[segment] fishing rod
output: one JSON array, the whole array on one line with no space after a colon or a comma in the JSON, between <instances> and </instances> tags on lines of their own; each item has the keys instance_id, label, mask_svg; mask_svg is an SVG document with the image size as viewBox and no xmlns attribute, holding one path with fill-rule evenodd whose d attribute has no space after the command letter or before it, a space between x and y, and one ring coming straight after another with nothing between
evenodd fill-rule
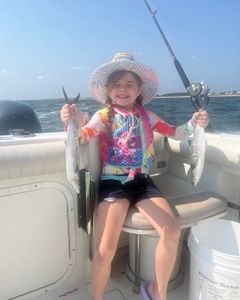
<instances>
[{"instance_id":1,"label":"fishing rod","mask_svg":"<svg viewBox=\"0 0 240 300\"><path fill-rule=\"evenodd\" d=\"M144 0L148 10L150 13L163 39L173 60L174 64L181 79L187 91L190 95L192 103L196 111L205 110L206 107L209 102L209 99L208 94L209 90L208 86L204 83L203 82L199 83L190 83L190 82L180 63L176 57L171 47L162 30L156 17L157 11L157 10L153 11L147 1L148 0Z\"/></svg>"}]
</instances>

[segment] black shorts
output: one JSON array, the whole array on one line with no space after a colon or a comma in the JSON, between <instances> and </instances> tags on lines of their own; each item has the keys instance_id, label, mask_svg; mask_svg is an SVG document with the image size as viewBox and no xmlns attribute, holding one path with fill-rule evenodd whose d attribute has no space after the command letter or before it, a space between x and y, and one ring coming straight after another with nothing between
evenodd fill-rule
<instances>
[{"instance_id":1,"label":"black shorts","mask_svg":"<svg viewBox=\"0 0 240 300\"><path fill-rule=\"evenodd\" d=\"M101 180L99 187L99 203L105 200L111 202L116 199L127 198L130 202L131 205L135 205L138 202L142 200L151 198L156 197L163 197L162 193L154 183L152 179L146 174L139 174L134 177L134 179L123 184L121 181L115 180L109 179L111 180Z\"/></svg>"}]
</instances>

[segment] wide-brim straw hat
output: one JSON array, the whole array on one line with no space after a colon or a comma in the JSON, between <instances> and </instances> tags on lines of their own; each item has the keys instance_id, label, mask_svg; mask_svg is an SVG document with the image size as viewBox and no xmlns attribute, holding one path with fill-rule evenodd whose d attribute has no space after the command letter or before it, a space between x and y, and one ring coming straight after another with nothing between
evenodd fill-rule
<instances>
[{"instance_id":1,"label":"wide-brim straw hat","mask_svg":"<svg viewBox=\"0 0 240 300\"><path fill-rule=\"evenodd\" d=\"M135 61L133 56L129 53L125 52L121 52L114 55L112 61L106 63L97 68L93 73L90 79L89 85L89 89L92 96L102 103L105 103L107 96L107 92L106 85L109 75L116 71L121 70L130 71L135 73L141 78L143 86L141 92L143 99L142 103L145 104L152 100L154 96L158 93L159 87L159 81L157 73L150 67Z\"/></svg>"}]
</instances>

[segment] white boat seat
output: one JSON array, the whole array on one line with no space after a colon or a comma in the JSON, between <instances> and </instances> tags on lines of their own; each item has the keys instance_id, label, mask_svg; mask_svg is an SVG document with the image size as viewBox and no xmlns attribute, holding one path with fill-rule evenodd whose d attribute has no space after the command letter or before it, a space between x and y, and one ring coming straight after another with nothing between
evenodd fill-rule
<instances>
[{"instance_id":1,"label":"white boat seat","mask_svg":"<svg viewBox=\"0 0 240 300\"><path fill-rule=\"evenodd\" d=\"M163 174L153 179L162 192L164 196L169 202L182 229L190 227L205 219L222 217L226 214L227 206L227 201L221 196L199 187L195 188L190 183L175 176L167 174ZM134 278L135 289L137 292L140 281L140 256L141 242L140 235L156 235L156 232L150 223L146 220L136 208L132 207L129 210L122 230L131 234L134 234L135 238L135 260L134 267L135 265ZM173 283L171 287L175 287Z\"/></svg>"},{"instance_id":2,"label":"white boat seat","mask_svg":"<svg viewBox=\"0 0 240 300\"><path fill-rule=\"evenodd\" d=\"M200 187L194 188L190 183L175 176L164 173L154 180L156 185L160 188L164 196L169 202L176 216L181 228L188 228L207 218L214 217L218 217L226 213L227 205L227 201L221 196L213 192L208 191ZM139 234L148 234L155 231L151 224L142 216L135 207L130 207L124 224L123 231L132 233L136 233L136 229L144 232Z\"/></svg>"},{"instance_id":3,"label":"white boat seat","mask_svg":"<svg viewBox=\"0 0 240 300\"><path fill-rule=\"evenodd\" d=\"M207 191L205 192L201 192L193 195L189 195L185 197L180 197L175 199L171 199L169 202L175 214L179 224L180 224L181 228L188 228L196 224L200 221L212 217L217 217L221 214L225 214L226 210L226 201L220 196L211 192ZM149 234L148 230L152 231L154 229L151 225L138 211L135 207L131 207L128 212L124 225L123 231L134 233L139 229L144 232L139 234Z\"/></svg>"}]
</instances>

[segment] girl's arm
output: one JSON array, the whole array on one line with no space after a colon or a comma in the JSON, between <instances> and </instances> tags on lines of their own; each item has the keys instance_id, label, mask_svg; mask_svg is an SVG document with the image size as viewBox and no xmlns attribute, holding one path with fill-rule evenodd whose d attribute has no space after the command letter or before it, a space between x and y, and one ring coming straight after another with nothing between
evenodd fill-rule
<instances>
[{"instance_id":1,"label":"girl's arm","mask_svg":"<svg viewBox=\"0 0 240 300\"><path fill-rule=\"evenodd\" d=\"M85 126L79 128L78 132L81 143L85 143L91 139L93 137L98 136L101 131L104 131L106 122L106 118L105 118L103 113L101 112L104 110L100 110L95 113L90 120Z\"/></svg>"},{"instance_id":2,"label":"girl's arm","mask_svg":"<svg viewBox=\"0 0 240 300\"><path fill-rule=\"evenodd\" d=\"M176 127L177 126L172 126L164 121L158 116L155 113L147 111L149 117L152 130L157 132L165 136L168 136L173 138L177 140L180 140L185 139L191 137L194 132L195 127L198 123L199 126L206 127L208 124L208 116L207 112L195 112L193 115L191 120L184 124Z\"/></svg>"},{"instance_id":3,"label":"girl's arm","mask_svg":"<svg viewBox=\"0 0 240 300\"><path fill-rule=\"evenodd\" d=\"M180 140L182 139L191 137L195 130L196 125L197 125L204 128L208 126L209 122L209 117L207 112L205 111L201 111L199 112L194 112L191 119L185 124L177 127L176 129L175 136L174 134L173 138Z\"/></svg>"},{"instance_id":4,"label":"girl's arm","mask_svg":"<svg viewBox=\"0 0 240 300\"><path fill-rule=\"evenodd\" d=\"M64 129L66 130L68 126L70 120L74 120L74 118L79 125L78 133L81 143L84 143L88 141L91 137L98 136L101 130L105 130L104 129L106 122L106 115L105 110L100 110L93 115L93 116L87 124L83 126L82 125L83 122L81 114L79 112L76 104L64 104L60 111L60 118L64 125Z\"/></svg>"}]
</instances>

